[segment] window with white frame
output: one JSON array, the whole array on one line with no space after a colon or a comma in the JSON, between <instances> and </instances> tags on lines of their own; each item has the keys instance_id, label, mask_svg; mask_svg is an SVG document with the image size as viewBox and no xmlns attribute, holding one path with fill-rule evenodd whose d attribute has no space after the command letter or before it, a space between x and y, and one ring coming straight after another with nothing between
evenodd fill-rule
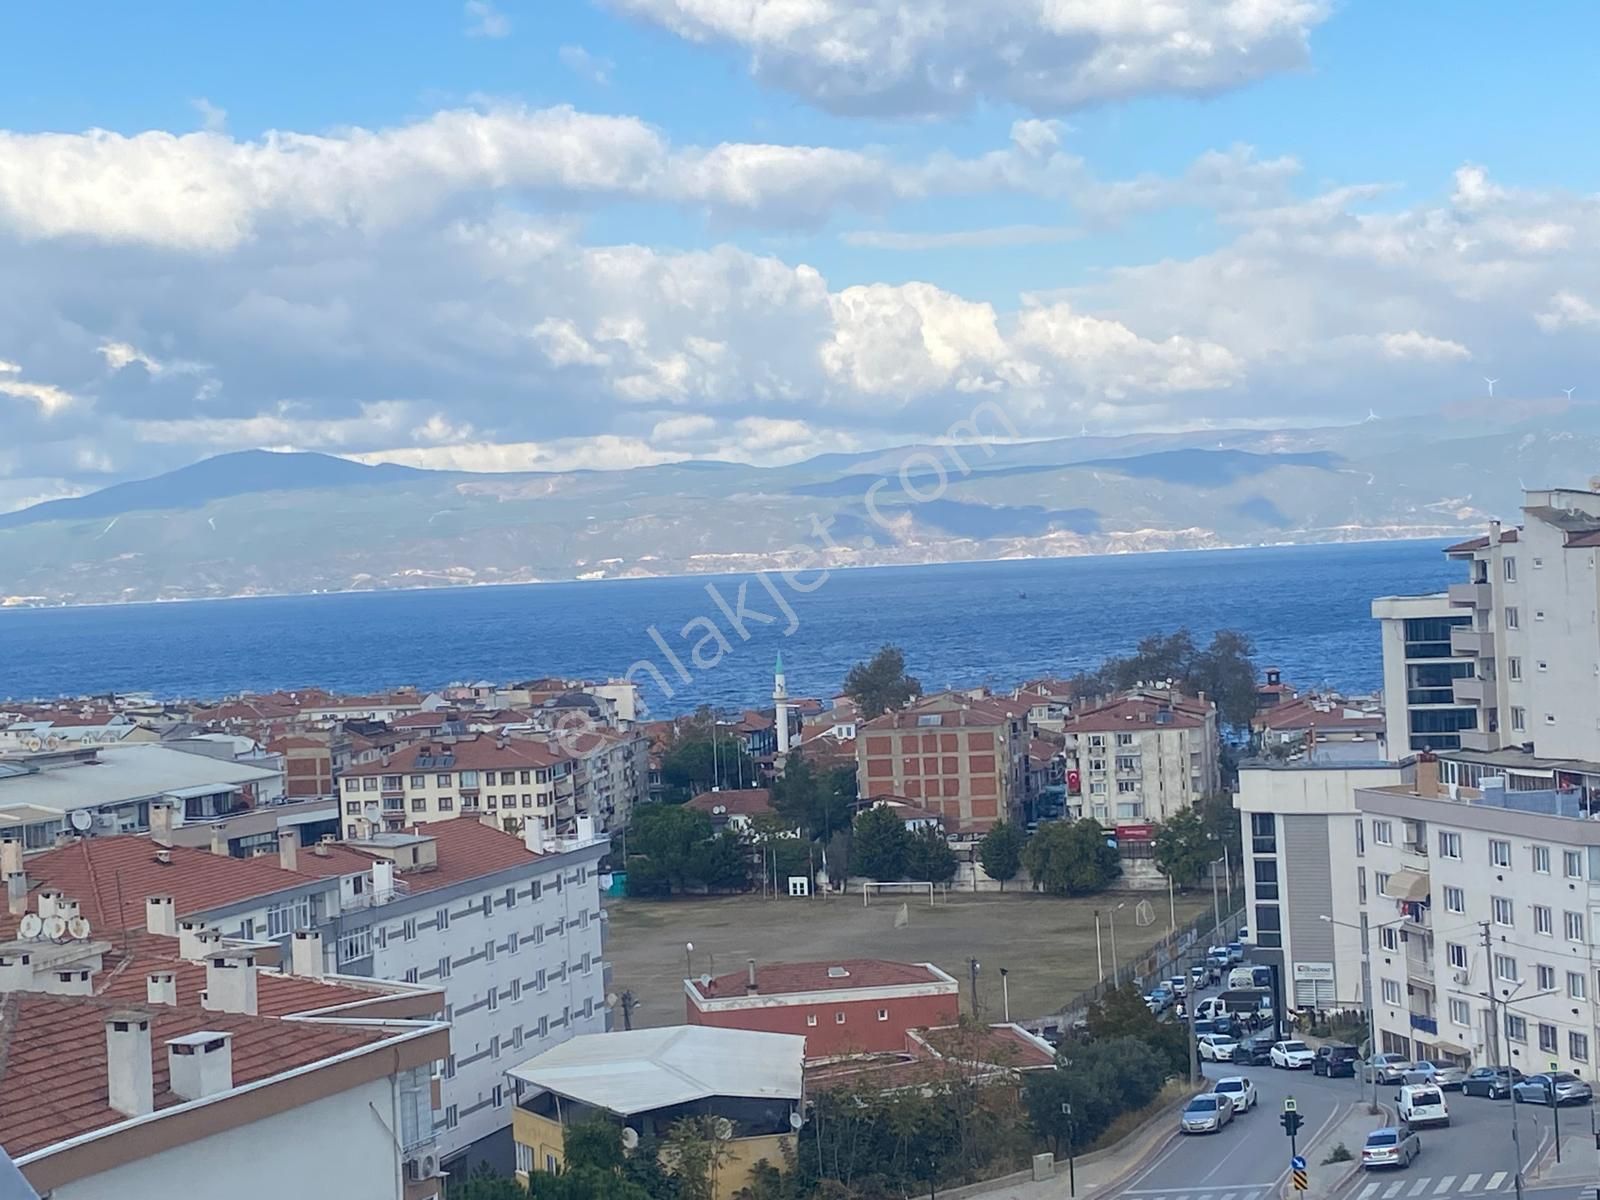
<instances>
[{"instance_id":1,"label":"window with white frame","mask_svg":"<svg viewBox=\"0 0 1600 1200\"><path fill-rule=\"evenodd\" d=\"M1525 708L1518 706L1513 706L1511 710L1511 722L1513 731L1520 732L1526 730L1526 715Z\"/></svg>"},{"instance_id":2,"label":"window with white frame","mask_svg":"<svg viewBox=\"0 0 1600 1200\"><path fill-rule=\"evenodd\" d=\"M1449 1001L1449 1015L1452 1022L1458 1026L1471 1027L1471 1015L1470 1006L1467 1001L1452 997Z\"/></svg>"},{"instance_id":3,"label":"window with white frame","mask_svg":"<svg viewBox=\"0 0 1600 1200\"><path fill-rule=\"evenodd\" d=\"M1385 820L1373 820L1373 839L1375 844L1389 846L1393 845L1392 822Z\"/></svg>"},{"instance_id":4,"label":"window with white frame","mask_svg":"<svg viewBox=\"0 0 1600 1200\"><path fill-rule=\"evenodd\" d=\"M1567 850L1563 852L1564 876L1570 880L1580 879L1584 878L1583 863L1583 855L1581 851Z\"/></svg>"},{"instance_id":5,"label":"window with white frame","mask_svg":"<svg viewBox=\"0 0 1600 1200\"><path fill-rule=\"evenodd\" d=\"M1382 982L1382 994L1384 1002L1391 1005L1398 1005L1402 999L1399 985L1395 980L1385 979Z\"/></svg>"},{"instance_id":6,"label":"window with white frame","mask_svg":"<svg viewBox=\"0 0 1600 1200\"><path fill-rule=\"evenodd\" d=\"M1536 933L1547 936L1553 936L1553 913L1550 907L1543 905L1533 905L1534 929Z\"/></svg>"},{"instance_id":7,"label":"window with white frame","mask_svg":"<svg viewBox=\"0 0 1600 1200\"><path fill-rule=\"evenodd\" d=\"M1374 882L1376 889L1380 895L1387 895L1387 887L1390 877L1389 873L1374 871Z\"/></svg>"},{"instance_id":8,"label":"window with white frame","mask_svg":"<svg viewBox=\"0 0 1600 1200\"><path fill-rule=\"evenodd\" d=\"M1527 1023L1524 1017L1507 1012L1505 1016L1506 1035L1509 1040L1521 1043L1527 1043Z\"/></svg>"},{"instance_id":9,"label":"window with white frame","mask_svg":"<svg viewBox=\"0 0 1600 1200\"><path fill-rule=\"evenodd\" d=\"M1461 838L1459 833L1444 831L1440 831L1438 836L1439 854L1441 858L1460 860L1461 856Z\"/></svg>"},{"instance_id":10,"label":"window with white frame","mask_svg":"<svg viewBox=\"0 0 1600 1200\"><path fill-rule=\"evenodd\" d=\"M1567 993L1570 998L1581 1001L1586 999L1586 974L1579 972L1569 972L1567 974Z\"/></svg>"},{"instance_id":11,"label":"window with white frame","mask_svg":"<svg viewBox=\"0 0 1600 1200\"><path fill-rule=\"evenodd\" d=\"M1510 681L1520 681L1522 678L1522 662L1519 656L1509 656L1507 660L1507 676Z\"/></svg>"},{"instance_id":12,"label":"window with white frame","mask_svg":"<svg viewBox=\"0 0 1600 1200\"><path fill-rule=\"evenodd\" d=\"M1514 908L1511 900L1504 897L1491 897L1491 904L1492 916L1495 924L1504 927L1514 927Z\"/></svg>"},{"instance_id":13,"label":"window with white frame","mask_svg":"<svg viewBox=\"0 0 1600 1200\"><path fill-rule=\"evenodd\" d=\"M1503 563L1504 577L1507 582L1514 582L1517 578L1515 557L1508 556L1503 559Z\"/></svg>"},{"instance_id":14,"label":"window with white frame","mask_svg":"<svg viewBox=\"0 0 1600 1200\"><path fill-rule=\"evenodd\" d=\"M1456 943L1447 943L1447 958L1450 966L1455 969L1464 970L1468 969L1468 953L1465 945Z\"/></svg>"},{"instance_id":15,"label":"window with white frame","mask_svg":"<svg viewBox=\"0 0 1600 1200\"><path fill-rule=\"evenodd\" d=\"M532 1147L520 1142L515 1142L515 1171L524 1174L531 1174L534 1169L534 1151Z\"/></svg>"},{"instance_id":16,"label":"window with white frame","mask_svg":"<svg viewBox=\"0 0 1600 1200\"><path fill-rule=\"evenodd\" d=\"M1465 905L1464 890L1459 887L1446 885L1444 889L1444 902L1446 911L1458 914L1465 914Z\"/></svg>"},{"instance_id":17,"label":"window with white frame","mask_svg":"<svg viewBox=\"0 0 1600 1200\"><path fill-rule=\"evenodd\" d=\"M1551 856L1549 846L1534 845L1530 847L1531 853L1532 868L1535 873L1551 874Z\"/></svg>"},{"instance_id":18,"label":"window with white frame","mask_svg":"<svg viewBox=\"0 0 1600 1200\"><path fill-rule=\"evenodd\" d=\"M1541 991L1554 991L1556 980L1556 973L1554 967L1544 964L1536 964L1536 987Z\"/></svg>"},{"instance_id":19,"label":"window with white frame","mask_svg":"<svg viewBox=\"0 0 1600 1200\"><path fill-rule=\"evenodd\" d=\"M1569 1032L1569 1057L1578 1062L1587 1062L1589 1054L1589 1038L1587 1034L1576 1032Z\"/></svg>"},{"instance_id":20,"label":"window with white frame","mask_svg":"<svg viewBox=\"0 0 1600 1200\"><path fill-rule=\"evenodd\" d=\"M1541 1052L1553 1054L1557 1052L1558 1040L1557 1042L1558 1032L1556 1026L1550 1023L1540 1022L1537 1026L1538 1041Z\"/></svg>"},{"instance_id":21,"label":"window with white frame","mask_svg":"<svg viewBox=\"0 0 1600 1200\"><path fill-rule=\"evenodd\" d=\"M1564 930L1567 940L1579 943L1584 942L1584 917L1579 913L1568 911L1564 913Z\"/></svg>"},{"instance_id":22,"label":"window with white frame","mask_svg":"<svg viewBox=\"0 0 1600 1200\"><path fill-rule=\"evenodd\" d=\"M1490 839L1488 843L1490 861L1492 866L1499 868L1509 868L1511 864L1511 843L1505 840L1497 839Z\"/></svg>"},{"instance_id":23,"label":"window with white frame","mask_svg":"<svg viewBox=\"0 0 1600 1200\"><path fill-rule=\"evenodd\" d=\"M1379 939L1381 947L1385 950L1394 951L1398 950L1398 930L1392 926L1384 926L1379 929Z\"/></svg>"},{"instance_id":24,"label":"window with white frame","mask_svg":"<svg viewBox=\"0 0 1600 1200\"><path fill-rule=\"evenodd\" d=\"M267 912L267 937L272 938L286 937L298 930L310 928L312 924L311 911L311 897L303 896L291 901L269 905Z\"/></svg>"},{"instance_id":25,"label":"window with white frame","mask_svg":"<svg viewBox=\"0 0 1600 1200\"><path fill-rule=\"evenodd\" d=\"M1506 629L1513 630L1520 628L1520 616L1518 608L1514 606L1507 606L1504 610L1504 618Z\"/></svg>"},{"instance_id":26,"label":"window with white frame","mask_svg":"<svg viewBox=\"0 0 1600 1200\"><path fill-rule=\"evenodd\" d=\"M1516 959L1511 956L1503 954L1495 954L1493 961L1496 978L1506 981L1515 982L1519 980Z\"/></svg>"},{"instance_id":27,"label":"window with white frame","mask_svg":"<svg viewBox=\"0 0 1600 1200\"><path fill-rule=\"evenodd\" d=\"M340 937L338 945L338 960L340 964L346 964L373 955L373 931L371 925L362 928L345 932Z\"/></svg>"}]
</instances>

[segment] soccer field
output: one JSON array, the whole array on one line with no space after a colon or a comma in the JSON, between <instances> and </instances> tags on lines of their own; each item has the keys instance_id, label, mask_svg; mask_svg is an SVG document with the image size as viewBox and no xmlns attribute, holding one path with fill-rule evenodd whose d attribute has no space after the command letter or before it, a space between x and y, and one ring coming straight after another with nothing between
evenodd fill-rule
<instances>
[{"instance_id":1,"label":"soccer field","mask_svg":"<svg viewBox=\"0 0 1600 1200\"><path fill-rule=\"evenodd\" d=\"M1002 1004L999 968L1008 968L1011 1018L1023 1021L1055 1011L1097 980L1094 910L1102 910L1102 946L1106 973L1112 970L1111 921L1103 914L1125 904L1115 915L1116 955L1124 966L1169 931L1166 894L1110 893L1086 899L1066 899L1027 893L952 896L930 908L925 896L875 896L867 907L858 895L800 900L747 897L691 898L666 901L608 900L609 926L606 959L613 964L612 992L631 990L638 1004L633 1021L639 1028L684 1022L685 943L693 943L693 974L743 971L750 957L762 962L871 958L934 963L961 981L963 1010L970 1009L969 959L979 959L979 996L986 1018L999 1020ZM1178 927L1211 908L1211 896L1197 892L1176 898ZM1144 929L1136 924L1135 909L1142 899L1154 908L1155 922ZM894 920L902 902L907 905L909 924L897 929Z\"/></svg>"}]
</instances>

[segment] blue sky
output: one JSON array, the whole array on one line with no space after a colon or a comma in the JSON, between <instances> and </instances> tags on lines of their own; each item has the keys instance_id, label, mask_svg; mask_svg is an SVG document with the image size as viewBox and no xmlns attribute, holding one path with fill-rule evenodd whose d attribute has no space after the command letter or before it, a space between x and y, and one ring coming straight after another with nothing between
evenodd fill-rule
<instances>
[{"instance_id":1,"label":"blue sky","mask_svg":"<svg viewBox=\"0 0 1600 1200\"><path fill-rule=\"evenodd\" d=\"M1150 28L1150 8L1107 0L1068 33L1046 26L1038 0L995 0L989 29L956 0L815 0L813 24L785 24L786 6L740 0L601 0L555 5L506 3L6 6L0 105L12 175L0 163L0 258L14 310L0 348L0 509L243 445L293 446L465 466L624 465L696 454L778 461L938 432L977 394L1006 397L1038 434L1355 418L1368 407L1427 412L1500 375L1513 398L1582 382L1594 364L1597 169L1586 116L1597 109L1592 4L1329 4L1316 0L1178 0L1170 27Z\"/></svg>"}]
</instances>

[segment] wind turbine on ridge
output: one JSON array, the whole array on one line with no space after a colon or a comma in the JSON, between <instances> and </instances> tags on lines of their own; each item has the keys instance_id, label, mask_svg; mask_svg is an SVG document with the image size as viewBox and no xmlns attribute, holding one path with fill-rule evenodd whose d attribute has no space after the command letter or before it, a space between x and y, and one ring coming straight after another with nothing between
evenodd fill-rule
<instances>
[{"instance_id":1,"label":"wind turbine on ridge","mask_svg":"<svg viewBox=\"0 0 1600 1200\"><path fill-rule=\"evenodd\" d=\"M1490 398L1493 398L1494 392L1494 385L1500 380L1484 377L1484 380L1488 386L1488 394Z\"/></svg>"},{"instance_id":2,"label":"wind turbine on ridge","mask_svg":"<svg viewBox=\"0 0 1600 1200\"><path fill-rule=\"evenodd\" d=\"M1569 401L1569 403L1572 399L1575 391L1575 386L1570 388L1561 389L1564 393Z\"/></svg>"}]
</instances>

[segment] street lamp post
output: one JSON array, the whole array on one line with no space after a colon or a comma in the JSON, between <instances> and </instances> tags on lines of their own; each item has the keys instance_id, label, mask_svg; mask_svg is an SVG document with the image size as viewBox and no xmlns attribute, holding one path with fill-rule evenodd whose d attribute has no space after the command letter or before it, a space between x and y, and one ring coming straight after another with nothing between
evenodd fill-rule
<instances>
[{"instance_id":1,"label":"street lamp post","mask_svg":"<svg viewBox=\"0 0 1600 1200\"><path fill-rule=\"evenodd\" d=\"M1104 965L1100 921L1100 911L1097 907L1094 912L1097 960L1097 977L1100 982L1104 982Z\"/></svg>"},{"instance_id":2,"label":"street lamp post","mask_svg":"<svg viewBox=\"0 0 1600 1200\"><path fill-rule=\"evenodd\" d=\"M1107 916L1113 964L1113 984L1116 985L1119 968L1114 919L1115 912L1125 907L1125 902L1119 904L1113 909L1109 910Z\"/></svg>"},{"instance_id":3,"label":"street lamp post","mask_svg":"<svg viewBox=\"0 0 1600 1200\"><path fill-rule=\"evenodd\" d=\"M999 971L1002 987L1003 1019L1005 1023L1010 1024L1009 1002L1008 969L1003 967Z\"/></svg>"},{"instance_id":4,"label":"street lamp post","mask_svg":"<svg viewBox=\"0 0 1600 1200\"><path fill-rule=\"evenodd\" d=\"M1370 1060L1378 1054L1376 1033L1370 943L1370 936L1364 936L1362 944L1363 977L1363 998L1368 1029L1369 1047L1368 1061L1365 1065L1371 1077L1372 1089L1369 1112L1375 1114L1379 1111L1378 1102L1378 1071ZM1365 927L1357 924L1335 920L1325 913L1318 918L1325 922L1369 935L1374 930L1403 923L1404 918Z\"/></svg>"}]
</instances>

